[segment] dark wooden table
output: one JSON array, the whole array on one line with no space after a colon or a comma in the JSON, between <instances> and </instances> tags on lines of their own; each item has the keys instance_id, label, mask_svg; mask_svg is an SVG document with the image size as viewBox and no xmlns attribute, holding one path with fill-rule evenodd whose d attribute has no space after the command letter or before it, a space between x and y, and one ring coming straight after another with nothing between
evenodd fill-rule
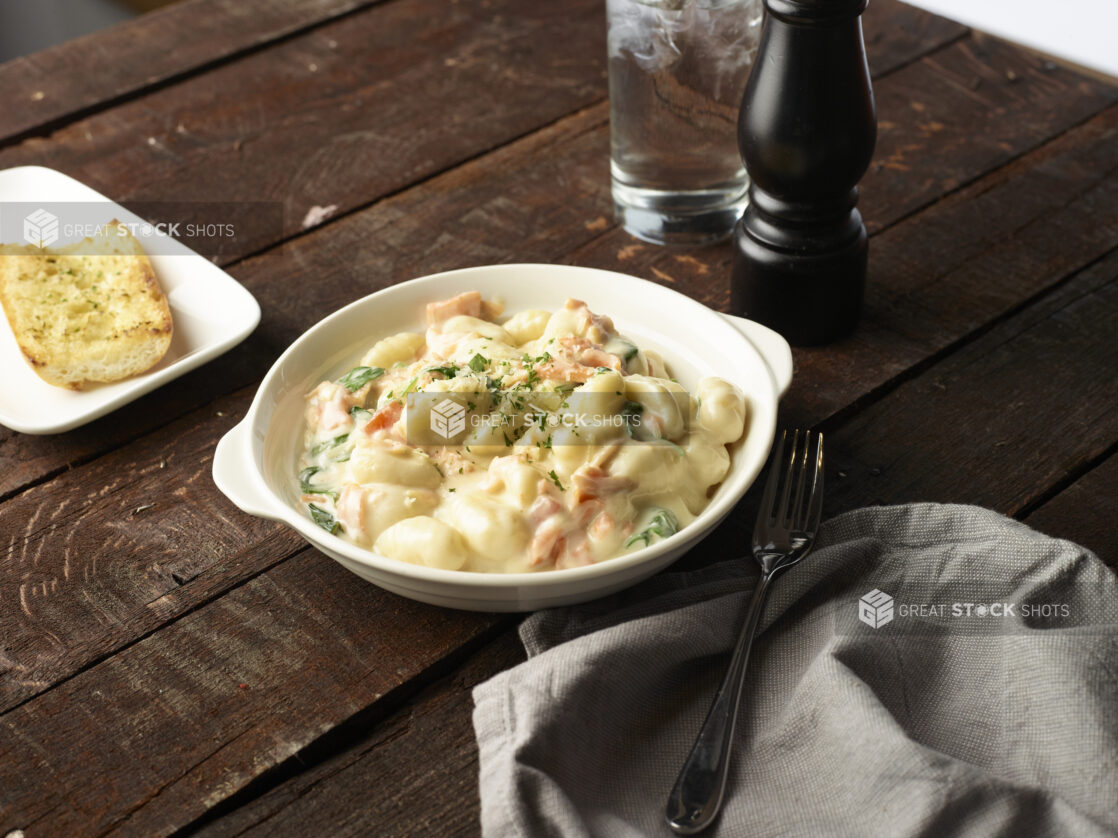
<instances>
[{"instance_id":1,"label":"dark wooden table","mask_svg":"<svg viewBox=\"0 0 1118 838\"><path fill-rule=\"evenodd\" d=\"M510 261L564 262L620 270L675 287L719 309L728 305L729 245L681 252L642 244L614 227L609 196L604 14L602 0L317 0L189 0L135 21L0 67L0 168L34 163L61 169L129 206L162 199L283 203L285 226L255 222L253 203L227 209L251 235L219 259L261 302L264 320L251 338L224 357L87 427L49 438L0 431L0 836L125 834L470 835L479 829L470 686L521 660L515 616L460 613L406 601L360 581L281 526L241 514L216 489L209 475L215 442L243 415L263 374L281 350L307 327L348 301L410 277L463 266ZM782 424L818 426L829 433L828 511L916 500L976 502L1086 545L1114 563L1118 494L1118 88L891 0L874 0L864 18L880 119L877 154L863 185L861 204L872 235L867 311L855 337L834 346L795 352L796 377L782 407ZM751 497L689 563L737 549L752 526Z\"/></svg>"}]
</instances>

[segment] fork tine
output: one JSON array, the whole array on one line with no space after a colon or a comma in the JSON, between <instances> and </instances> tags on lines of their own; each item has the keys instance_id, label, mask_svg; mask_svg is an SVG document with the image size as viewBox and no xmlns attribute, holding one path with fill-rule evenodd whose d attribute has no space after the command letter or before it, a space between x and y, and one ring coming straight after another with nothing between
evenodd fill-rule
<instances>
[{"instance_id":1,"label":"fork tine","mask_svg":"<svg viewBox=\"0 0 1118 838\"><path fill-rule=\"evenodd\" d=\"M802 530L814 534L817 530L821 519L823 494L824 472L823 433L817 434L816 453L813 460L811 490L806 517Z\"/></svg>"},{"instance_id":2,"label":"fork tine","mask_svg":"<svg viewBox=\"0 0 1118 838\"><path fill-rule=\"evenodd\" d=\"M798 451L794 454L796 482L795 497L789 515L789 521L794 525L802 520L804 516L804 492L808 474L808 460L811 450L812 432L808 428L804 433L802 456ZM810 493L807 500L810 501Z\"/></svg>"},{"instance_id":3,"label":"fork tine","mask_svg":"<svg viewBox=\"0 0 1118 838\"><path fill-rule=\"evenodd\" d=\"M796 454L799 443L800 431L796 429L793 435L791 449L789 453L782 497L780 505L775 517L777 521L782 524L788 520L790 495L795 470Z\"/></svg>"},{"instance_id":4,"label":"fork tine","mask_svg":"<svg viewBox=\"0 0 1118 838\"><path fill-rule=\"evenodd\" d=\"M762 515L766 519L772 518L774 514L775 499L779 481L780 467L787 435L787 430L781 432L780 438L775 445L772 456L769 475L765 488L761 504Z\"/></svg>"}]
</instances>

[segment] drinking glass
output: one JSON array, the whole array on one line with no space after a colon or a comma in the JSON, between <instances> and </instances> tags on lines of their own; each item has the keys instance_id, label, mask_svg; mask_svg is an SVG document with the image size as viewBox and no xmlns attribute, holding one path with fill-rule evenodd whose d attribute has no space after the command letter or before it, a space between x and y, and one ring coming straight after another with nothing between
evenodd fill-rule
<instances>
[{"instance_id":1,"label":"drinking glass","mask_svg":"<svg viewBox=\"0 0 1118 838\"><path fill-rule=\"evenodd\" d=\"M736 131L738 112L758 42L763 8L761 0L607 0L612 194L618 220L632 235L658 244L699 244L727 237L746 206L748 179L739 153Z\"/></svg>"}]
</instances>

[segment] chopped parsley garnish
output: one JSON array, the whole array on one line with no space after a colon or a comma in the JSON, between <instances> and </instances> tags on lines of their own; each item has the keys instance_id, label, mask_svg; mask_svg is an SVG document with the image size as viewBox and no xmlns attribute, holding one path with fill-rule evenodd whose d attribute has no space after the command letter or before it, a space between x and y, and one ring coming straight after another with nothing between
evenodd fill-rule
<instances>
[{"instance_id":1,"label":"chopped parsley garnish","mask_svg":"<svg viewBox=\"0 0 1118 838\"><path fill-rule=\"evenodd\" d=\"M477 353L472 357L468 363L468 366L474 371L479 373L484 371L490 362L479 353Z\"/></svg>"},{"instance_id":2,"label":"chopped parsley garnish","mask_svg":"<svg viewBox=\"0 0 1118 838\"><path fill-rule=\"evenodd\" d=\"M669 509L659 508L652 518L649 524L645 529L629 538L625 543L626 548L640 542L646 547L654 536L665 538L679 531L679 524L675 515Z\"/></svg>"},{"instance_id":3,"label":"chopped parsley garnish","mask_svg":"<svg viewBox=\"0 0 1118 838\"><path fill-rule=\"evenodd\" d=\"M314 504L308 504L309 511L313 522L324 529L331 534L335 534L342 528L334 516L328 511Z\"/></svg>"},{"instance_id":4,"label":"chopped parsley garnish","mask_svg":"<svg viewBox=\"0 0 1118 838\"><path fill-rule=\"evenodd\" d=\"M383 375L385 371L379 367L357 366L349 371L337 381L351 392L358 390L369 382Z\"/></svg>"},{"instance_id":5,"label":"chopped parsley garnish","mask_svg":"<svg viewBox=\"0 0 1118 838\"><path fill-rule=\"evenodd\" d=\"M561 483L556 471L553 469L548 472L548 476L560 491L565 491L565 487Z\"/></svg>"}]
</instances>

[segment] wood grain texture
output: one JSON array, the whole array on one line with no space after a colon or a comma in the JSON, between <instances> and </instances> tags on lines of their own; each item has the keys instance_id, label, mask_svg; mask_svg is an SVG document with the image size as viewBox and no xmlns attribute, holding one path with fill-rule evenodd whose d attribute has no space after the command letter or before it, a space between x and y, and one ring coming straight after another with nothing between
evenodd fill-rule
<instances>
[{"instance_id":1,"label":"wood grain texture","mask_svg":"<svg viewBox=\"0 0 1118 838\"><path fill-rule=\"evenodd\" d=\"M198 628L196 633L211 637L224 638L227 632L235 630L230 621L228 609L240 601L239 597L249 596L237 592L249 589L255 590L262 585L271 585L276 577L285 580L283 589L293 588L300 591L311 591L302 605L291 618L295 623L278 627L267 625L267 631L280 631L288 635L293 631L306 637L309 630L301 627L301 620L322 620L324 614L310 604L319 594L321 587L313 581L316 574L327 572L322 565L330 565L315 554L300 553L291 559L258 576L221 598L191 613L151 637L145 638L110 658L86 669L59 686L3 717L4 722L18 720L19 730L24 730L37 719L50 718L56 702L76 701L83 693L74 693L80 689L104 689L93 684L101 684L104 678L108 684L117 684L115 667L127 665L126 661L140 660L135 666L150 679L149 687L153 689L166 689L173 688L177 678L184 677L176 670L167 670L158 667L152 668L146 655L149 648L160 648L163 643L177 644L182 623ZM262 757L259 752L259 740L241 731L237 724L258 724L261 717L275 714L276 708L271 702L271 696L259 698L254 694L260 705L245 711L246 718L237 723L220 720L212 722L216 727L198 726L192 736L201 736L219 742L230 742L215 763L196 763L182 756L164 755L160 771L141 780L127 779L130 784L149 784L147 789L131 788L131 797L124 796L129 807L139 807L141 811L164 811L164 803L172 799L175 810L185 807L192 817L197 815L198 808L191 808L192 793L213 803L242 787L268 766L290 758L292 752L270 751ZM834 491L835 503L841 507L856 505L884 497L892 498L903 496L880 482L881 475L866 477L860 473L858 479L853 478L855 463L850 450L844 449L841 442L833 459L836 471L831 481L832 486L840 486ZM898 416L889 415L890 419L882 419L875 413L869 412L864 416L875 417L853 434L854 439L875 440L874 433L864 428L907 428L907 409L918 417L927 411L928 395L922 391L916 396L909 397L910 388L922 384L926 377L902 386L892 395L904 399L903 403L894 401L892 396L882 401L878 411L899 411ZM1056 343L1060 352L1049 362L1061 370L1064 363L1083 356L1104 364L1112 362L1108 355L1092 352L1093 346L1083 347L1082 340L1105 341L1105 329L1110 322L1095 323L1085 322L1075 326L1069 335L1061 334ZM969 484L992 482L982 480L972 471L954 468L954 461L936 471L920 470L921 480L919 487L922 493L941 493L945 497L967 497L963 489ZM1005 345L1001 357L1012 367L1013 361L1033 351L1030 344L1012 343L1018 327L1016 318L1010 318L973 345ZM331 621L350 621L344 625L357 626L367 631L379 630L388 632L387 636L396 637L398 629L393 621L387 623L347 612L342 604L332 601L329 613ZM318 706L309 707L301 705L301 721L319 732L328 731L333 724L341 724L346 715L333 716L333 707ZM437 661L439 654L448 654L446 649L433 648L432 638L425 636L411 641L410 654ZM152 788L160 788L169 775L183 778L172 783L176 793L159 804L147 804ZM1048 303L1050 310L1054 305L1060 313L1069 306L1059 307L1063 300L1062 295L1078 293L1086 280L1079 278L1065 285L1056 295L1049 295L1056 301ZM80 789L57 789L58 798L65 798L65 802L55 798L51 803L63 808L76 806L73 795L78 802L83 801ZM110 725L114 736L122 732L130 723L125 716L113 713L97 721ZM236 781L217 790L213 788L215 765L234 773ZM196 699L208 712L200 714L207 717L221 715L210 710L210 702L221 707L221 696L204 692ZM42 771L53 771L57 774L70 776L79 766L40 765L29 773L40 775ZM740 537L731 535L736 523L722 529L710 543L716 546L723 541L740 543ZM300 670L278 670L269 662L269 672L289 684L300 675ZM957 403L961 406L969 406L988 389L985 383L976 395L974 390L960 393ZM1098 453L1091 448L1086 454L1066 451L1049 466L1051 471L1080 454L1091 456ZM1096 297L1085 303L1079 303L1080 308L1097 316L1106 311ZM349 628L339 632L337 642L356 648L361 646L362 641L349 635ZM1097 276L1113 275L1114 265L1101 262L1091 277L1092 282L1101 282ZM1031 341L1037 334L1044 334L1046 325L1054 316L1044 315L1033 330L1025 330ZM1025 502L1021 499L984 497L986 503L1003 502L1010 512L1013 506ZM169 730L180 731L183 721L160 716L159 725L170 725ZM941 423L961 434L967 426L957 420L941 419ZM936 445L926 448L926 455L933 457L949 443L937 438ZM1031 486L1040 485L1034 474L1025 472L1018 479ZM233 664L239 665L241 658L251 659L247 650L238 648L233 655ZM1092 379L1090 371L1081 369L1072 383L1079 385L1082 379ZM843 482L850 486L858 486L860 494L844 496ZM220 656L216 641L212 640L206 654ZM998 487L1013 487L1013 479L1002 479L994 483ZM1100 401L1090 402L1106 404L1110 394L1092 392ZM123 779L111 774L100 782L123 783ZM882 467L875 462L867 466L859 466L865 473ZM1010 448L1005 448L1004 457L1011 465L1015 459ZM303 701L302 691L293 691L289 701ZM1006 466L1006 462L999 459L995 465L1000 476ZM1035 445L1035 439L1016 440L1023 446ZM1098 126L1083 126L1082 132L1098 131ZM301 747L313 741L313 737L296 741ZM149 815L145 815L138 821L149 827L154 821L143 820ZM1034 432L1039 428L1041 433L1046 426L1042 422L1032 427ZM1025 315L1040 310L1034 306L1025 309ZM370 695L361 700L371 704L377 701ZM131 448L124 448L121 457L130 456ZM1062 142L1077 145L1073 137L1068 137ZM251 754L253 769L244 768ZM1107 427L1103 426L1098 439L1105 437ZM165 439L173 438L178 429L173 429ZM452 636L457 629L447 628L445 633ZM898 441L895 445L903 452L906 448ZM126 703L127 712L133 712L131 703ZM159 449L158 440L151 443L154 449ZM191 686L191 695L195 695L197 687ZM901 467L900 474L908 474L908 470ZM840 469L847 477L836 476ZM839 440L846 439L841 429ZM943 481L936 484L932 477ZM363 589L368 589L368 585L358 585ZM959 386L953 381L953 390ZM1086 439L1079 434L1078 441ZM294 565L295 571L286 570ZM287 573L293 573L295 577L288 577ZM461 627L458 622L453 621L455 626ZM1094 147L1088 142L1085 147ZM190 752L189 759L196 755ZM301 664L305 665L305 659L301 659ZM242 606L249 609L256 606Z\"/></svg>"},{"instance_id":2,"label":"wood grain texture","mask_svg":"<svg viewBox=\"0 0 1118 838\"><path fill-rule=\"evenodd\" d=\"M441 665L511 618L451 611L404 600L356 579L348 570L309 549L245 583L23 705L0 716L0 829L74 836L114 833L133 835L167 834L196 818L271 767L284 761L330 730L379 701L389 705L415 689Z\"/></svg>"},{"instance_id":3,"label":"wood grain texture","mask_svg":"<svg viewBox=\"0 0 1118 838\"><path fill-rule=\"evenodd\" d=\"M41 133L89 113L108 108L125 97L142 95L149 88L171 84L305 31L374 4L380 0L183 0L132 20L0 65L0 84L9 94L6 108L0 116L0 145L33 132ZM913 56L967 32L964 26L890 0L877 0L872 14L865 17L865 35L873 73L882 74L912 60ZM85 72L90 65L98 67L95 73Z\"/></svg>"},{"instance_id":4,"label":"wood grain texture","mask_svg":"<svg viewBox=\"0 0 1118 838\"><path fill-rule=\"evenodd\" d=\"M874 0L862 15L863 35L871 75L876 79L917 60L921 57L966 35L969 30L964 25L894 0Z\"/></svg>"},{"instance_id":5,"label":"wood grain texture","mask_svg":"<svg viewBox=\"0 0 1118 838\"><path fill-rule=\"evenodd\" d=\"M0 152L0 166L35 164L58 168L123 203L156 201L229 203L225 211L212 210L205 220L237 226L236 246L222 252L226 262L260 250L476 156L605 97L605 29L599 0L573 0L560 6L540 0L394 0L359 13L69 125L45 138L34 138ZM275 223L275 213L260 213L254 201L282 206L282 228Z\"/></svg>"},{"instance_id":6,"label":"wood grain texture","mask_svg":"<svg viewBox=\"0 0 1118 838\"><path fill-rule=\"evenodd\" d=\"M1048 295L1008 319L860 413L829 435L828 471L839 478L829 481L824 509L831 514L865 504L922 501L973 503L1013 516L1037 502L1066 475L1105 454L1118 438L1118 417L1113 408L1118 402L1118 345L1110 338L1118 329L1118 249Z\"/></svg>"},{"instance_id":7,"label":"wood grain texture","mask_svg":"<svg viewBox=\"0 0 1118 838\"><path fill-rule=\"evenodd\" d=\"M420 835L454 836L479 834L478 757L472 722L472 687L497 673L525 660L525 653L515 633L510 630L471 657L456 673L421 691L405 707L365 734L354 738L350 746L226 816L193 833L201 838L285 836L366 836L374 833L380 838L401 838ZM439 759L415 760L415 754L438 754Z\"/></svg>"},{"instance_id":8,"label":"wood grain texture","mask_svg":"<svg viewBox=\"0 0 1118 838\"><path fill-rule=\"evenodd\" d=\"M1118 101L1118 86L1091 81L999 40L979 34L973 34L889 76L887 83L875 87L879 121L877 147L869 178L863 180L860 205L871 233L939 199L942 195L973 181L978 175L1002 165Z\"/></svg>"},{"instance_id":9,"label":"wood grain texture","mask_svg":"<svg viewBox=\"0 0 1118 838\"><path fill-rule=\"evenodd\" d=\"M336 307L385 284L440 269L511 260L561 261L613 268L669 283L678 280L680 287L719 309L728 306L729 247L670 253L638 242L613 226L608 187L608 132L605 106L595 105L510 147L487 161L484 157L432 183L399 202L392 198L331 226L327 230L238 266L233 275L245 282L263 303L265 322L253 338L232 357L235 373L216 376L204 369L185 379L188 393L154 395L62 438L36 439L0 430L0 497L70 466L79 464L192 408L260 377L272 357L306 327ZM877 85L883 100L904 102L899 115L882 110L882 119L895 118L894 143L915 147L930 142L922 122L909 120L908 91L938 85L935 69L920 60ZM1046 130L1059 134L1083 109L1098 104L1100 95L1096 87L1083 94L1046 83L1024 98L1053 109L1064 96L1080 103L1063 106L1064 122L1049 123ZM916 194L929 187L923 173L883 168L866 176L864 195L883 190ZM947 134L962 136L975 124L953 115L955 106L966 106L971 91L947 86L952 98L935 99L945 112ZM991 118L976 127L1011 149L1024 137L1016 122ZM879 229L897 221L908 205L879 203L868 220ZM209 177L233 184L242 174L217 155ZM974 179L1012 156L1005 150L997 159L982 158L964 177ZM137 168L128 183L152 171L152 163L134 159ZM596 134L582 139L574 151L565 147L566 139L586 133L593 126ZM1024 76L1017 83L1022 91L1041 85L1034 76ZM448 192L455 196L452 213L440 204ZM285 320L282 335L272 331L273 316ZM197 173L187 168L172 178L191 178ZM243 366L238 361L248 350L253 363ZM940 52L949 53L963 48L962 41ZM1029 143L1041 143L1043 133L1029 136ZM871 278L881 274L873 263ZM881 39L879 50L892 43ZM314 284L300 281L314 275Z\"/></svg>"},{"instance_id":10,"label":"wood grain texture","mask_svg":"<svg viewBox=\"0 0 1118 838\"><path fill-rule=\"evenodd\" d=\"M2 508L8 544L0 565L0 714L298 551L307 547L301 538L278 524L245 516L215 490L211 475L214 442L246 409L253 393L248 389L195 412L136 443L9 500Z\"/></svg>"},{"instance_id":11,"label":"wood grain texture","mask_svg":"<svg viewBox=\"0 0 1118 838\"><path fill-rule=\"evenodd\" d=\"M0 64L0 86L5 92L5 107L0 113L0 143L37 130L158 84L164 84L294 33L371 4L371 0L185 0L127 22Z\"/></svg>"},{"instance_id":12,"label":"wood grain texture","mask_svg":"<svg viewBox=\"0 0 1118 838\"><path fill-rule=\"evenodd\" d=\"M1075 541L1093 551L1111 568L1118 571L1118 540L1115 536L1115 523L1118 519L1118 457L1112 452L1106 459L1029 514L1024 521L1035 528L1050 535Z\"/></svg>"}]
</instances>

